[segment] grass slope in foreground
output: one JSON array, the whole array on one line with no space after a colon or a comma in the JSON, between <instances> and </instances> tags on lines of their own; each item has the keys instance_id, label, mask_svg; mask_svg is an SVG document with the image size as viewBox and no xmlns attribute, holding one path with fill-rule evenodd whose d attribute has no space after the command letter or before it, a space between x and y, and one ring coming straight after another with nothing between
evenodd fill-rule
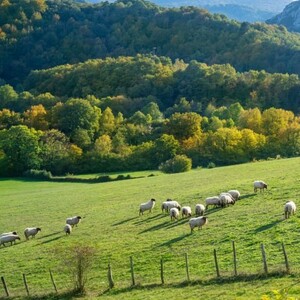
<instances>
[{"instance_id":1,"label":"grass slope in foreground","mask_svg":"<svg viewBox=\"0 0 300 300\"><path fill-rule=\"evenodd\" d=\"M290 297L300 295L299 277L300 273L300 261L299 218L298 214L284 221L283 210L284 203L291 198L300 207L299 175L300 171L300 158L295 158L246 164L210 169L198 169L187 173L167 175L161 173L157 176L95 184L27 181L10 179L0 180L1 201L0 222L0 232L15 230L21 234L21 239L15 246L0 247L0 276L4 276L12 295L22 298L26 295L21 274L26 274L30 291L38 299L44 294L50 294L53 290L48 271L51 267L60 294L72 288L72 280L61 266L57 249L82 244L96 247L96 254L87 287L88 293L86 299L154 299L168 298L179 299L199 299L199 295L211 299L260 299L261 295L268 293L275 289L288 288ZM160 204L168 198L175 199L183 205L189 205L194 209L195 203L203 203L206 197L215 195L230 189L238 189L243 197L234 206L223 209L208 209L209 224L202 229L191 234L186 220L171 222L169 216L161 213ZM285 244L289 259L292 275L261 277L263 270L260 247L261 242L265 244L270 273L284 270L284 260L281 249L281 242ZM82 221L67 238L62 231L67 216L80 215L84 217ZM138 215L139 204L153 197L158 201L152 214ZM25 241L23 234L24 227L41 227L42 231L33 240ZM257 179L265 180L270 188L264 193L253 193L252 182ZM232 240L236 242L239 278L233 281ZM107 275L107 265L110 260L116 287L113 291L105 292L108 286ZM129 288L131 284L129 261L130 255L134 258L136 281L139 286L133 289ZM186 279L184 253L189 254L189 263L191 284L182 284ZM217 281L213 257L213 249L217 249L221 278ZM160 258L165 260L165 286L160 286ZM5 295L1 286L0 296ZM55 299L63 299L62 295Z\"/></svg>"}]
</instances>

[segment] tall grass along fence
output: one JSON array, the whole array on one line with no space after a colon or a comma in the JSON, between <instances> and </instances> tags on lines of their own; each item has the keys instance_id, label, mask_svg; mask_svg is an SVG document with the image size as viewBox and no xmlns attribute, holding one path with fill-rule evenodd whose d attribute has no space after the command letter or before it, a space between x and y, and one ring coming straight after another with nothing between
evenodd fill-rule
<instances>
[{"instance_id":1,"label":"tall grass along fence","mask_svg":"<svg viewBox=\"0 0 300 300\"><path fill-rule=\"evenodd\" d=\"M230 266L232 270L230 275L228 277L228 271L223 274L222 269L219 263L219 258L222 254L221 251L213 248L211 254L211 258L213 269L208 278L215 279L221 279L221 282L225 280L237 280L240 276L243 280L248 276L250 281L254 276L265 276L263 277L278 275L291 274L290 265L285 245L281 243L280 251L279 255L282 259L276 270L273 268L271 271L268 264L268 258L266 248L264 244L260 244L260 250L261 262L260 266L256 266L259 273L250 275L245 269L239 271L239 265L238 263L239 259L237 251L236 243L232 240L232 261L228 262L227 266ZM174 283L170 273L167 270L167 265L163 257L161 257L157 266L160 276L156 279L156 284L164 285L166 283L170 284ZM143 284L147 285L150 282L140 282L137 278L134 257L130 256L128 260L128 282L130 282L130 287L134 287ZM191 275L190 265L194 265L187 252L182 257L182 262L178 261L178 257L176 259L178 263L184 266L185 272L185 278L181 278L181 283L186 283L199 281L201 285L200 280L191 280ZM119 285L114 279L114 268L113 263L109 262L107 266L107 289L112 289ZM52 293L58 294L61 292L66 292L65 287L62 287L60 292L55 281L55 276L59 277L59 274L55 274L49 269L49 282L53 288L52 290L44 291L46 295ZM22 274L19 278L23 278L24 295L29 296L33 296L37 294L34 290L34 288L28 285L26 274ZM9 284L6 280L4 276L1 276L1 281L3 289L3 293L4 297L11 297L16 296L10 292ZM210 276L213 272L214 276Z\"/></svg>"}]
</instances>

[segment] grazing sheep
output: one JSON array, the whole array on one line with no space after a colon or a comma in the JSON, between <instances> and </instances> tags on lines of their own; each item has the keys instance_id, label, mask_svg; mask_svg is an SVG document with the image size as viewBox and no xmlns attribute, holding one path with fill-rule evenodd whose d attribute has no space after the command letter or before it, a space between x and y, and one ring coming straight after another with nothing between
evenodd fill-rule
<instances>
[{"instance_id":1,"label":"grazing sheep","mask_svg":"<svg viewBox=\"0 0 300 300\"><path fill-rule=\"evenodd\" d=\"M192 213L191 207L187 206L183 206L185 207L182 207L182 217L191 217Z\"/></svg>"},{"instance_id":2,"label":"grazing sheep","mask_svg":"<svg viewBox=\"0 0 300 300\"><path fill-rule=\"evenodd\" d=\"M40 231L41 231L41 228L37 228L39 227L35 228L27 228L24 230L24 234L27 240L28 240L31 235L33 239L34 238L36 234Z\"/></svg>"},{"instance_id":3,"label":"grazing sheep","mask_svg":"<svg viewBox=\"0 0 300 300\"><path fill-rule=\"evenodd\" d=\"M236 202L240 197L240 192L237 190L229 190L228 192L234 199Z\"/></svg>"},{"instance_id":4,"label":"grazing sheep","mask_svg":"<svg viewBox=\"0 0 300 300\"><path fill-rule=\"evenodd\" d=\"M177 208L180 212L181 208L180 204L176 201L171 200L173 201L166 200L168 201L163 202L161 208L162 208L162 212L165 211L167 212L172 208L174 207Z\"/></svg>"},{"instance_id":5,"label":"grazing sheep","mask_svg":"<svg viewBox=\"0 0 300 300\"><path fill-rule=\"evenodd\" d=\"M11 232L9 232L0 234L0 238L1 236L12 235L17 235L17 232L15 231Z\"/></svg>"},{"instance_id":6,"label":"grazing sheep","mask_svg":"<svg viewBox=\"0 0 300 300\"><path fill-rule=\"evenodd\" d=\"M221 205L220 198L217 196L212 196L214 197L209 197L205 199L206 207L205 207L207 211L209 205L219 206Z\"/></svg>"},{"instance_id":7,"label":"grazing sheep","mask_svg":"<svg viewBox=\"0 0 300 300\"><path fill-rule=\"evenodd\" d=\"M231 195L232 194L226 193L222 193L219 195L220 203L221 207L226 207L230 205L234 205L235 204L235 200L234 199Z\"/></svg>"},{"instance_id":8,"label":"grazing sheep","mask_svg":"<svg viewBox=\"0 0 300 300\"><path fill-rule=\"evenodd\" d=\"M265 190L263 189L267 189L267 185L264 181L258 180L259 181L254 181L253 185L254 187L254 192L257 192L258 188L260 190L260 192Z\"/></svg>"},{"instance_id":9,"label":"grazing sheep","mask_svg":"<svg viewBox=\"0 0 300 300\"><path fill-rule=\"evenodd\" d=\"M11 235L5 235L0 237L0 247L1 245L5 246L5 242L6 243L10 242L12 246L13 241L15 245L16 241L16 240L20 240L20 237L19 236L14 234L9 234Z\"/></svg>"},{"instance_id":10,"label":"grazing sheep","mask_svg":"<svg viewBox=\"0 0 300 300\"><path fill-rule=\"evenodd\" d=\"M170 212L171 222L173 219L176 220L174 219L178 220L179 214L179 210L175 207L173 207L171 208L169 214Z\"/></svg>"},{"instance_id":11,"label":"grazing sheep","mask_svg":"<svg viewBox=\"0 0 300 300\"><path fill-rule=\"evenodd\" d=\"M296 205L293 201L289 201L285 203L284 209L285 219L289 218L290 216L295 214L296 209Z\"/></svg>"},{"instance_id":12,"label":"grazing sheep","mask_svg":"<svg viewBox=\"0 0 300 300\"><path fill-rule=\"evenodd\" d=\"M81 221L82 218L79 216L73 216L75 217L70 217L66 219L66 224L68 224L72 226L73 227L76 225L77 228L77 224Z\"/></svg>"},{"instance_id":13,"label":"grazing sheep","mask_svg":"<svg viewBox=\"0 0 300 300\"><path fill-rule=\"evenodd\" d=\"M205 206L202 204L196 204L195 208L195 212L196 216L203 216L205 211Z\"/></svg>"},{"instance_id":14,"label":"grazing sheep","mask_svg":"<svg viewBox=\"0 0 300 300\"><path fill-rule=\"evenodd\" d=\"M68 224L67 223L64 227L64 231L66 234L67 235L71 233L72 231L72 226Z\"/></svg>"},{"instance_id":15,"label":"grazing sheep","mask_svg":"<svg viewBox=\"0 0 300 300\"><path fill-rule=\"evenodd\" d=\"M208 218L203 216L200 217L192 218L189 220L189 224L191 229L191 233L192 233L194 228L197 227L198 227L198 230L203 228L202 227L202 226L208 223Z\"/></svg>"},{"instance_id":16,"label":"grazing sheep","mask_svg":"<svg viewBox=\"0 0 300 300\"><path fill-rule=\"evenodd\" d=\"M152 198L152 199L145 203L142 203L140 206L139 215L141 215L142 214L143 216L143 212L149 210L149 212L150 214L155 205L155 202L156 200Z\"/></svg>"}]
</instances>

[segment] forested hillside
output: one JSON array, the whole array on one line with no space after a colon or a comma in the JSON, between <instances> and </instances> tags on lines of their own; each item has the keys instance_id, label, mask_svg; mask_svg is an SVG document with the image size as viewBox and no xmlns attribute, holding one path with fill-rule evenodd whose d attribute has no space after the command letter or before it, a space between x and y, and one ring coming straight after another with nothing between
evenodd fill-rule
<instances>
[{"instance_id":1,"label":"forested hillside","mask_svg":"<svg viewBox=\"0 0 300 300\"><path fill-rule=\"evenodd\" d=\"M300 35L288 33L284 27L277 27L261 24L238 23L220 15L211 15L206 11L198 8L188 7L169 9L160 7L142 0L129 1L125 0L112 3L104 2L96 5L76 3L68 0L46 2L42 0L10 2L5 0L0 0L0 25L0 78L13 85L22 84L23 79L32 69L43 69L61 64L82 62L92 58L103 58L108 56L133 55L152 52L160 56L167 56L173 60L179 58L188 62L194 59L208 64L219 63L229 63L239 71L244 71L252 69L265 70L269 72L300 73Z\"/></svg>"},{"instance_id":2,"label":"forested hillside","mask_svg":"<svg viewBox=\"0 0 300 300\"><path fill-rule=\"evenodd\" d=\"M207 167L240 163L260 159L297 156L300 151L300 132L299 104L300 79L296 73L300 72L300 35L288 33L285 28L259 24L253 25L231 21L220 15L211 15L206 11L191 7L176 9L165 9L140 0L93 5L64 1L49 1L37 0L16 2L0 0L0 67L2 80L0 84L0 176L19 175L30 169L51 171L55 175L76 173L155 169L159 168L166 172L177 172L176 163L180 170L198 166Z\"/></svg>"}]
</instances>

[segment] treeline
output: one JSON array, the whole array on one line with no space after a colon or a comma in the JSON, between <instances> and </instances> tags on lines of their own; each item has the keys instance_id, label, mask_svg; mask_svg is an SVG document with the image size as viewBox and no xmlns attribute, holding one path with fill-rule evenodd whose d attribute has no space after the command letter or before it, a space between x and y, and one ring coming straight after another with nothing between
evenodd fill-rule
<instances>
[{"instance_id":1,"label":"treeline","mask_svg":"<svg viewBox=\"0 0 300 300\"><path fill-rule=\"evenodd\" d=\"M89 60L84 63L58 66L50 69L31 72L24 84L25 88L34 94L51 93L54 101L56 97L76 97L85 99L93 94L99 101L99 106L102 110L109 106L115 114L119 112L128 117L138 110L142 109L149 102L156 102L166 117L175 112L183 112L192 111L203 114L208 104L211 103L218 107L238 102L244 107L258 107L263 110L272 107L276 107L291 110L295 113L299 113L300 105L300 81L298 75L281 74L277 73L271 74L264 71L251 71L242 73L238 72L229 64L208 66L207 64L192 61L188 64L179 59L173 63L169 58L152 55L138 55L134 57L124 57ZM21 111L28 108L29 102L25 100L19 101L13 101L11 105L2 97L0 101L0 108L11 107ZM40 103L47 106L48 104L40 100ZM183 97L188 101L182 101Z\"/></svg>"},{"instance_id":2,"label":"treeline","mask_svg":"<svg viewBox=\"0 0 300 300\"><path fill-rule=\"evenodd\" d=\"M121 112L115 113L108 105L113 98L121 107L123 100L127 106L126 96L118 96L103 100L90 95L85 98L60 98L49 93L34 95L29 92L17 93L10 85L2 85L0 89L0 99L6 99L0 110L0 172L2 176L22 175L26 171L30 169L50 171L54 176L68 173L81 173L156 169L163 163L173 158L186 156L191 160L194 167L200 166L207 167L240 163L277 156L290 157L299 155L300 147L300 119L291 111L273 107L263 110L256 107L246 109L238 102L219 107L209 103L205 109L195 113L196 103L183 98L163 113L153 97L149 97L141 108L124 117Z\"/></svg>"},{"instance_id":3,"label":"treeline","mask_svg":"<svg viewBox=\"0 0 300 300\"><path fill-rule=\"evenodd\" d=\"M183 59L187 62L195 60L209 64L222 63L229 63L239 71L244 71L252 69L275 72L300 74L300 39L299 35L287 32L285 28L263 24L240 23L228 20L224 15L211 15L206 11L195 7L163 8L142 0L122 0L112 3L105 2L93 5L64 0L53 1L35 0L30 1L0 0L0 77L4 82L17 86L20 91L24 79L32 69L43 69L67 63L78 63L88 59L97 58L124 56L151 53L176 59Z\"/></svg>"}]
</instances>

